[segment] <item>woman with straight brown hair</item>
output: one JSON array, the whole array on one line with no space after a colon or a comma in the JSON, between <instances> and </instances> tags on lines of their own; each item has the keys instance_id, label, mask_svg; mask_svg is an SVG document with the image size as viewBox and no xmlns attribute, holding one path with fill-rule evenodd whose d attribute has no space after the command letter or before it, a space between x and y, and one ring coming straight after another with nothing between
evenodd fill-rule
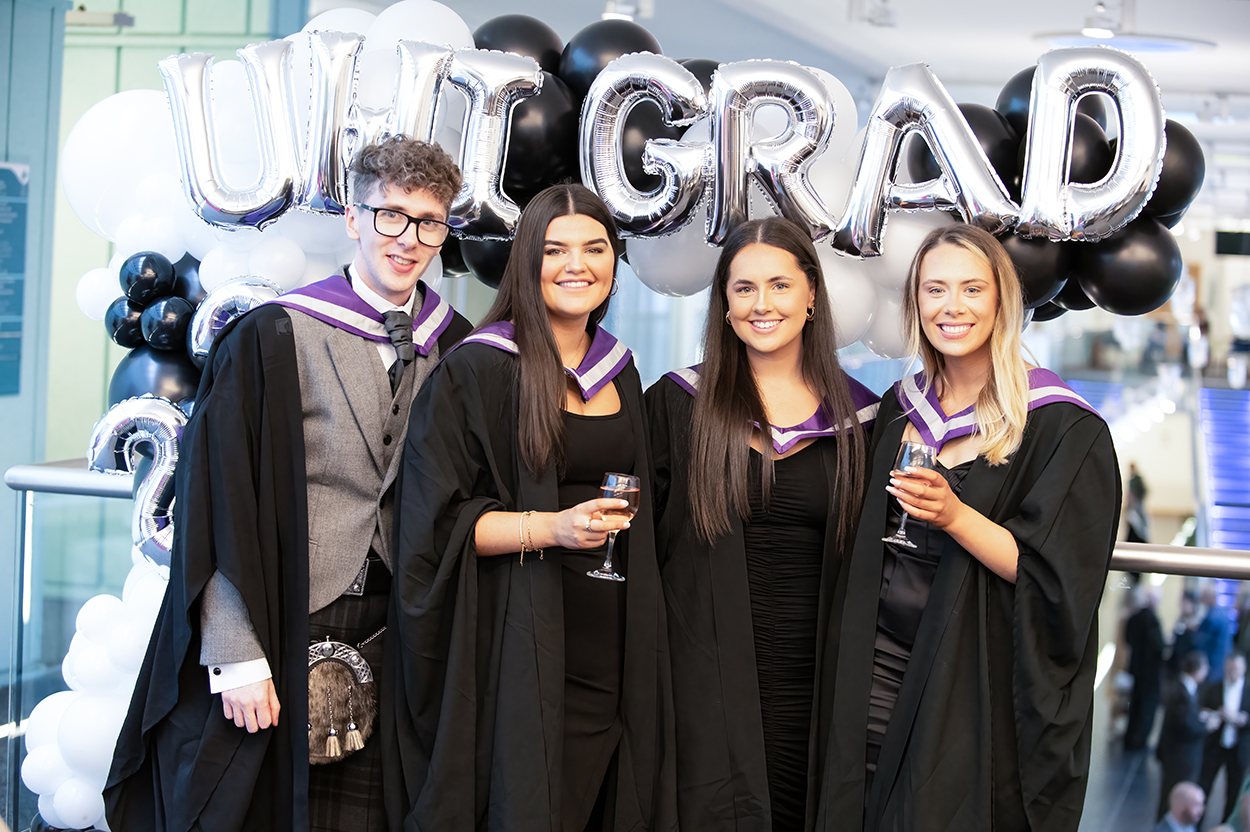
<instances>
[{"instance_id":1,"label":"woman with straight brown hair","mask_svg":"<svg viewBox=\"0 0 1250 832\"><path fill-rule=\"evenodd\" d=\"M1023 309L1019 279L1003 247L992 235L973 225L955 225L933 231L917 250L904 290L905 331L924 369L884 394L874 432L871 477L845 583L845 600L826 637L839 642L832 725L817 828L832 830L1019 830L1076 832L1088 776L1094 677L1098 650L1096 615L1118 527L1121 482L1107 423L1052 372L1027 365L1021 353ZM896 460L908 442L930 447L931 468ZM920 460L922 448L907 447L906 460Z\"/></svg>"},{"instance_id":2,"label":"woman with straight brown hair","mask_svg":"<svg viewBox=\"0 0 1250 832\"><path fill-rule=\"evenodd\" d=\"M865 475L866 439L861 423L870 420L878 398L844 374L837 360L835 323L814 246L807 232L784 218L744 222L727 238L716 268L704 337L703 364L670 373L647 392L656 474L657 542L668 612L678 739L677 767L679 819L683 830L805 830L827 733L829 676L837 644L821 640L844 552L852 539Z\"/></svg>"},{"instance_id":3,"label":"woman with straight brown hair","mask_svg":"<svg viewBox=\"0 0 1250 832\"><path fill-rule=\"evenodd\" d=\"M477 329L441 361L415 401L398 493L393 625L397 627L396 765L387 771L408 803L390 808L391 819L406 817L405 829L456 830L671 830L675 826L669 665L650 510L650 464L640 381L629 350L598 325L607 311L622 243L603 201L581 185L558 185L539 193L524 210L495 303ZM627 500L599 497L606 473L636 476L642 498L636 518L621 515ZM613 552L617 581L588 575L603 565L608 534L619 535Z\"/></svg>"}]
</instances>

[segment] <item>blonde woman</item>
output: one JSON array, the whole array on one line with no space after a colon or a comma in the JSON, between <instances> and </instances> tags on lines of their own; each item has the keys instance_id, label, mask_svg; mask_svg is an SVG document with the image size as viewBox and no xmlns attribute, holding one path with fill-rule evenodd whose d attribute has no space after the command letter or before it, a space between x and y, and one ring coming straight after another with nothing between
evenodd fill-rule
<instances>
[{"instance_id":1,"label":"blonde woman","mask_svg":"<svg viewBox=\"0 0 1250 832\"><path fill-rule=\"evenodd\" d=\"M1096 612L1115 540L1121 496L1115 453L1106 423L1053 373L1027 365L1021 355L1022 301L1018 277L1004 249L992 236L975 226L955 225L930 233L915 255L905 289L905 329L924 369L885 393L874 429L872 475L846 579L843 607L828 636L839 644L830 750L816 828L845 830L1077 830L1088 775L1093 687L1097 651ZM893 470L901 442L919 442L936 448L936 469ZM882 541L905 519L910 548Z\"/></svg>"}]
</instances>

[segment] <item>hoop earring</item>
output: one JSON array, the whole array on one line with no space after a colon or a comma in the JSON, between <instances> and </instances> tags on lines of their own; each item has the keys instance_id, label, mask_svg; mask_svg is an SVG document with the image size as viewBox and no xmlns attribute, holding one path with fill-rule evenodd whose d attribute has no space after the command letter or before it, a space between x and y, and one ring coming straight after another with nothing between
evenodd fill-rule
<instances>
[{"instance_id":1,"label":"hoop earring","mask_svg":"<svg viewBox=\"0 0 1250 832\"><path fill-rule=\"evenodd\" d=\"M806 319L808 321L813 321L815 316L815 306L807 308Z\"/></svg>"},{"instance_id":2,"label":"hoop earring","mask_svg":"<svg viewBox=\"0 0 1250 832\"><path fill-rule=\"evenodd\" d=\"M618 282L616 278L612 278L612 285L608 296L611 297L616 295L619 288Z\"/></svg>"},{"instance_id":3,"label":"hoop earring","mask_svg":"<svg viewBox=\"0 0 1250 832\"><path fill-rule=\"evenodd\" d=\"M725 314L725 321L726 325L728 325L732 326L730 319L730 313L728 310Z\"/></svg>"}]
</instances>

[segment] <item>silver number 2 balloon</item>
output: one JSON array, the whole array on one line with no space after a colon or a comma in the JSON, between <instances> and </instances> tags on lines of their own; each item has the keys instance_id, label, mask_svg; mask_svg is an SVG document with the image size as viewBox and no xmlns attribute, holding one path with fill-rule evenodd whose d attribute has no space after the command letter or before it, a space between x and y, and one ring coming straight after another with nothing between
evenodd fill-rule
<instances>
[{"instance_id":1,"label":"silver number 2 balloon","mask_svg":"<svg viewBox=\"0 0 1250 832\"><path fill-rule=\"evenodd\" d=\"M174 473L178 462L181 437L187 418L184 412L164 398L147 395L124 400L111 407L94 428L88 451L88 460L91 470L120 474L133 473L136 446L147 443L151 448L153 461L149 472L137 490L132 523L133 542L148 559L161 566L169 566L173 535Z\"/></svg>"}]
</instances>

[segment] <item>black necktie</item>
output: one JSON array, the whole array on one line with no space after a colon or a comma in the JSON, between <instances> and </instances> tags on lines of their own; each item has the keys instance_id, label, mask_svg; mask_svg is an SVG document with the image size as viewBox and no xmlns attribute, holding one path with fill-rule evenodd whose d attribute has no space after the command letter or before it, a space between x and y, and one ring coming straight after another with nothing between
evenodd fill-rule
<instances>
[{"instance_id":1,"label":"black necktie","mask_svg":"<svg viewBox=\"0 0 1250 832\"><path fill-rule=\"evenodd\" d=\"M409 314L401 310L391 310L383 314L385 328L396 351L397 359L388 370L392 396L397 392L404 369L415 357L415 350L412 343L413 319Z\"/></svg>"}]
</instances>

